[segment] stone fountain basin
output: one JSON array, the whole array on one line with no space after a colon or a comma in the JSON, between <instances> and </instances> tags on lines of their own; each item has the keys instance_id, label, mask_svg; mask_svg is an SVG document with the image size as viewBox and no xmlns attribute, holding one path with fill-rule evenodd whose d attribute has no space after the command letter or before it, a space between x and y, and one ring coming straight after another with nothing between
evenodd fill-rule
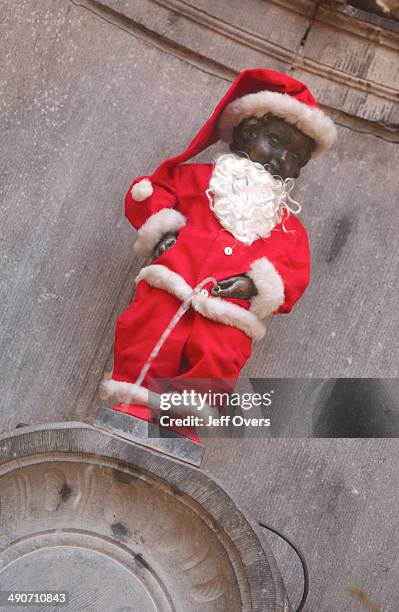
<instances>
[{"instance_id":1,"label":"stone fountain basin","mask_svg":"<svg viewBox=\"0 0 399 612\"><path fill-rule=\"evenodd\" d=\"M69 422L28 427L0 436L0 590L69 591L68 607L46 606L43 610L134 612L228 612L255 611L264 612L289 610L281 578L270 550L257 531L256 527L216 482L198 469L82 423ZM17 609L39 611L40 605L27 605Z\"/></svg>"}]
</instances>

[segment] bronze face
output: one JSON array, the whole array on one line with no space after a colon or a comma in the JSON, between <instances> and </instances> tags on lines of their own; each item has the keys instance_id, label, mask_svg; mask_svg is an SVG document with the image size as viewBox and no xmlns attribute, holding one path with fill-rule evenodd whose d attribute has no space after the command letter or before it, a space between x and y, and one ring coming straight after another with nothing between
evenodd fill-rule
<instances>
[{"instance_id":1,"label":"bronze face","mask_svg":"<svg viewBox=\"0 0 399 612\"><path fill-rule=\"evenodd\" d=\"M266 114L262 118L252 117L245 119L234 129L233 138L230 149L238 154L247 155L251 161L259 162L263 165L273 174L280 175L283 179L299 177L301 168L309 161L312 152L316 147L314 140L295 127L283 120L270 114Z\"/></svg>"}]
</instances>

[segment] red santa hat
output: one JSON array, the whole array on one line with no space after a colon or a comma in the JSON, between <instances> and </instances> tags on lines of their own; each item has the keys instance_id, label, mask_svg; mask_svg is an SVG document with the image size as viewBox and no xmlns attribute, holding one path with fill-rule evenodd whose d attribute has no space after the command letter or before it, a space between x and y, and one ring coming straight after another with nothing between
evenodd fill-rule
<instances>
[{"instance_id":1,"label":"red santa hat","mask_svg":"<svg viewBox=\"0 0 399 612\"><path fill-rule=\"evenodd\" d=\"M271 70L258 68L243 71L239 74L214 111L184 152L161 163L152 177L158 178L166 172L172 166L185 162L219 140L231 142L234 128L245 118L251 116L261 116L269 112L295 126L314 140L317 148L313 151L312 158L331 147L336 135L336 129L332 120L318 106L316 101L305 84L285 74Z\"/></svg>"}]
</instances>

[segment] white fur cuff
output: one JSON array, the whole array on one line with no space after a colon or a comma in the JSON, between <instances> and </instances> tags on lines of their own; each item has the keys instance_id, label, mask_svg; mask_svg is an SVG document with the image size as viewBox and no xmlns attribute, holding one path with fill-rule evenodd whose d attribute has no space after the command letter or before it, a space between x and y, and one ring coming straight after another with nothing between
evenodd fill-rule
<instances>
[{"instance_id":1,"label":"white fur cuff","mask_svg":"<svg viewBox=\"0 0 399 612\"><path fill-rule=\"evenodd\" d=\"M258 318L262 319L274 312L284 301L284 284L280 275L272 263L265 257L264 257L252 263L248 276L252 279L256 287L258 294L251 299L251 310Z\"/></svg>"},{"instance_id":2,"label":"white fur cuff","mask_svg":"<svg viewBox=\"0 0 399 612\"><path fill-rule=\"evenodd\" d=\"M131 194L134 200L138 201L142 201L151 196L153 192L153 188L151 183L148 178L144 178L133 186L131 190Z\"/></svg>"},{"instance_id":3,"label":"white fur cuff","mask_svg":"<svg viewBox=\"0 0 399 612\"><path fill-rule=\"evenodd\" d=\"M186 224L186 217L181 213L175 209L165 208L150 216L147 220L141 227L138 232L138 237L133 248L135 253L145 258L150 257L154 248L165 233L177 231Z\"/></svg>"}]
</instances>

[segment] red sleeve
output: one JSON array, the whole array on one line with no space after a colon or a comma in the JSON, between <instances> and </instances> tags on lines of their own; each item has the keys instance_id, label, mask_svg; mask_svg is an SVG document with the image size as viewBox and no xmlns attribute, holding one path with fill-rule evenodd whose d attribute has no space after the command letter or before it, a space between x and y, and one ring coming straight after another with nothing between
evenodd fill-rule
<instances>
[{"instance_id":1,"label":"red sleeve","mask_svg":"<svg viewBox=\"0 0 399 612\"><path fill-rule=\"evenodd\" d=\"M253 281L258 293L251 299L251 310L261 319L273 313L289 313L304 292L308 285L310 276L310 257L307 232L298 219L293 214L284 221L286 232L281 226L276 229L276 234L270 238L270 242L265 241L264 248L264 255L252 262L248 275Z\"/></svg>"},{"instance_id":2,"label":"red sleeve","mask_svg":"<svg viewBox=\"0 0 399 612\"><path fill-rule=\"evenodd\" d=\"M287 241L287 248L278 254L273 264L283 280L284 286L284 301L275 312L277 314L290 312L293 307L305 291L309 283L310 277L310 254L307 231L298 220L295 224L295 238Z\"/></svg>"},{"instance_id":3,"label":"red sleeve","mask_svg":"<svg viewBox=\"0 0 399 612\"><path fill-rule=\"evenodd\" d=\"M174 167L170 169L168 174L156 181L150 176L142 176L135 179L129 188L125 198L125 215L131 224L138 229L153 215L163 209L168 208L173 208L177 202L177 183L178 167Z\"/></svg>"}]
</instances>

